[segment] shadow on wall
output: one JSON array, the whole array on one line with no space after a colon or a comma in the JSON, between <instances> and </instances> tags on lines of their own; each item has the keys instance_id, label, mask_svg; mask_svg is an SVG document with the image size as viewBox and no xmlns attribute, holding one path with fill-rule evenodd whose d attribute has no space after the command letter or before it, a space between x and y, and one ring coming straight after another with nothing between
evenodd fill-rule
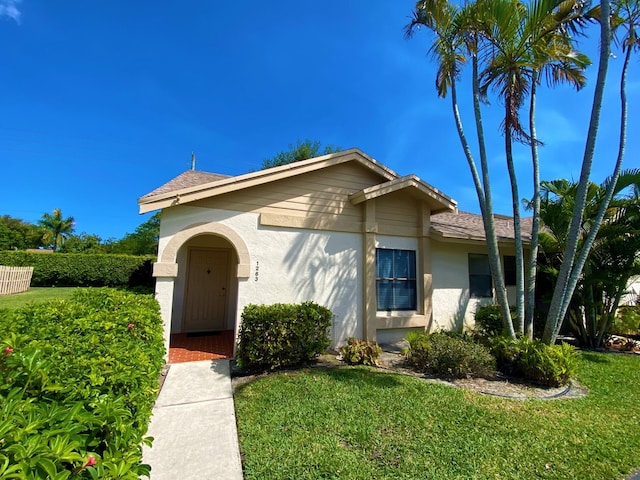
<instances>
[{"instance_id":1,"label":"shadow on wall","mask_svg":"<svg viewBox=\"0 0 640 480\"><path fill-rule=\"evenodd\" d=\"M445 320L446 319L434 319L433 326L436 330L442 329L451 331L462 332L465 325L465 319L470 303L470 296L468 288L467 289L459 290L459 294L457 299L455 312ZM431 328L430 331L434 331L434 328ZM453 307L453 302L451 302L451 307Z\"/></svg>"},{"instance_id":2,"label":"shadow on wall","mask_svg":"<svg viewBox=\"0 0 640 480\"><path fill-rule=\"evenodd\" d=\"M333 327L331 333L332 345L343 344L348 337L361 335L360 320L362 316L359 293L362 289L362 266L358 248L360 244L357 236L336 232L307 231L303 233L298 233L285 258L285 266L294 280L298 298L314 301L331 309L334 315Z\"/></svg>"}]
</instances>

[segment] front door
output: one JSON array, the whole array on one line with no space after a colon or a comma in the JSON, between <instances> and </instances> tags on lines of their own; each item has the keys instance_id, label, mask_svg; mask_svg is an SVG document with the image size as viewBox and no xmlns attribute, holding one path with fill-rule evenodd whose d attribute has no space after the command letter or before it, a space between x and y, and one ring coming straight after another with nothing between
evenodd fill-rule
<instances>
[{"instance_id":1,"label":"front door","mask_svg":"<svg viewBox=\"0 0 640 480\"><path fill-rule=\"evenodd\" d=\"M221 330L225 329L226 309L226 298L228 282L228 268L229 254L228 250L193 248L189 250L184 319L184 332L191 332Z\"/></svg>"}]
</instances>

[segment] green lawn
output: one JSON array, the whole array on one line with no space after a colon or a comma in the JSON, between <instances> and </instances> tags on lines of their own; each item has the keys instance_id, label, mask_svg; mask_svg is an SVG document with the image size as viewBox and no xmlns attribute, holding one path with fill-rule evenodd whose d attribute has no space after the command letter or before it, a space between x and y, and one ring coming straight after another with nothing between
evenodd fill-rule
<instances>
[{"instance_id":1,"label":"green lawn","mask_svg":"<svg viewBox=\"0 0 640 480\"><path fill-rule=\"evenodd\" d=\"M620 479L640 465L640 356L584 353L580 362L579 381L590 389L589 394L581 399L519 401L492 397L364 367L343 367L333 370L307 370L271 375L239 388L235 397L237 421L246 479L530 479L534 478L573 479Z\"/></svg>"},{"instance_id":2,"label":"green lawn","mask_svg":"<svg viewBox=\"0 0 640 480\"><path fill-rule=\"evenodd\" d=\"M71 297L71 294L75 287L58 287L54 288L44 287L31 287L28 292L12 295L0 296L0 309L12 309L17 308L29 302L39 302L54 299L67 299Z\"/></svg>"}]
</instances>

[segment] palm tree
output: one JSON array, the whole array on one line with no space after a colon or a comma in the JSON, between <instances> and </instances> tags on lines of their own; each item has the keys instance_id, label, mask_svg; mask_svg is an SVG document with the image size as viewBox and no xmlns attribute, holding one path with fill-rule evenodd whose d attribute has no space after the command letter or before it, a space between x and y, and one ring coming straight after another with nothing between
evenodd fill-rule
<instances>
[{"instance_id":1,"label":"palm tree","mask_svg":"<svg viewBox=\"0 0 640 480\"><path fill-rule=\"evenodd\" d=\"M62 246L66 237L73 233L74 227L74 217L68 217L64 220L60 208L55 208L52 214L44 213L38 223L45 231L44 242L52 246L53 250L56 251Z\"/></svg>"},{"instance_id":2,"label":"palm tree","mask_svg":"<svg viewBox=\"0 0 640 480\"><path fill-rule=\"evenodd\" d=\"M478 78L478 46L479 36L473 29L473 24L470 20L478 13L475 4L468 4L462 9L446 0L422 0L417 2L412 20L405 28L405 36L409 38L421 27L425 27L434 33L435 39L429 50L439 63L436 78L436 87L439 96L444 98L451 90L451 105L457 132L471 172L483 219L488 250L489 263L505 330L511 337L515 337L502 270L494 221L489 174L480 109L481 97ZM472 57L474 111L478 138L482 173L482 182L461 121L457 99L457 82L462 66L467 60L467 55Z\"/></svg>"},{"instance_id":3,"label":"palm tree","mask_svg":"<svg viewBox=\"0 0 640 480\"><path fill-rule=\"evenodd\" d=\"M638 29L640 25L640 3L636 0L620 0L612 2L602 1L599 7L591 11L592 15L600 20L600 60L592 110L580 179L578 186L572 220L569 230L567 244L563 256L564 260L559 273L542 340L550 344L554 342L557 336L586 262L591 248L594 243L610 202L614 196L614 191L621 169L626 146L627 114L626 79L631 53L640 49L638 41ZM589 184L589 177L594 153L605 81L610 53L612 25L618 32L621 28L624 32L621 43L625 55L620 84L621 113L619 146L616 162L602 201L589 233L581 249L578 248L580 227L587 202L587 191Z\"/></svg>"},{"instance_id":4,"label":"palm tree","mask_svg":"<svg viewBox=\"0 0 640 480\"><path fill-rule=\"evenodd\" d=\"M575 51L567 31L575 32L582 19L583 12L572 1L560 0L541 0L524 4L517 0L495 0L486 3L487 13L484 18L483 34L487 44L486 50L487 64L481 75L481 89L485 95L489 88L495 89L503 101L505 110L503 125L505 140L505 152L511 187L516 253L516 303L520 334L526 332L530 338L533 334L533 318L535 298L535 276L539 222L538 208L539 180L538 140L535 136L535 110L536 90L542 73L546 72L547 84L554 85L561 81L568 81L579 90L587 82L583 72L590 62L586 56ZM526 302L524 283L524 256L520 220L520 199L513 158L513 141L529 144L532 149L534 200L533 205L533 226ZM520 119L520 112L528 95L530 95L529 135L525 130Z\"/></svg>"}]
</instances>

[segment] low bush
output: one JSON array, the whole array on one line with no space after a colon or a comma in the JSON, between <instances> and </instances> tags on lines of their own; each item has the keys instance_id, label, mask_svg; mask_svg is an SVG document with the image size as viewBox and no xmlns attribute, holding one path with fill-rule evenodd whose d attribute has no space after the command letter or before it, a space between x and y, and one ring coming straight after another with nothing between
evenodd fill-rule
<instances>
[{"instance_id":1,"label":"low bush","mask_svg":"<svg viewBox=\"0 0 640 480\"><path fill-rule=\"evenodd\" d=\"M407 337L410 346L407 352L407 362L421 372L458 378L464 378L470 376L482 376L491 374L495 369L495 360L487 348L460 334L450 335L444 332L431 333L433 334L419 333L411 333Z\"/></svg>"},{"instance_id":2,"label":"low bush","mask_svg":"<svg viewBox=\"0 0 640 480\"><path fill-rule=\"evenodd\" d=\"M31 285L36 286L96 287L109 286L148 287L153 285L153 280L151 272L154 257L125 255L43 253L19 251L0 251L0 265L13 266L30 266L34 267Z\"/></svg>"},{"instance_id":3,"label":"low bush","mask_svg":"<svg viewBox=\"0 0 640 480\"><path fill-rule=\"evenodd\" d=\"M332 321L332 312L327 308L312 302L305 302L301 304L247 305L243 310L236 357L239 366L253 370L275 369L304 363L313 360L330 345L328 332Z\"/></svg>"},{"instance_id":4,"label":"low bush","mask_svg":"<svg viewBox=\"0 0 640 480\"><path fill-rule=\"evenodd\" d=\"M623 306L618 309L609 333L620 335L638 335L640 332L640 306Z\"/></svg>"},{"instance_id":5,"label":"low bush","mask_svg":"<svg viewBox=\"0 0 640 480\"><path fill-rule=\"evenodd\" d=\"M478 306L474 315L475 325L474 332L481 337L488 338L502 334L504 329L499 305L493 304ZM516 322L517 318L517 314L514 308L511 308L512 322Z\"/></svg>"},{"instance_id":6,"label":"low bush","mask_svg":"<svg viewBox=\"0 0 640 480\"><path fill-rule=\"evenodd\" d=\"M359 340L352 337L347 340L347 344L340 348L340 354L344 362L351 365L359 365L357 364L373 366L378 364L378 359L382 351L381 347L375 342L364 340Z\"/></svg>"},{"instance_id":7,"label":"low bush","mask_svg":"<svg viewBox=\"0 0 640 480\"><path fill-rule=\"evenodd\" d=\"M142 464L141 444L150 442L144 437L158 390L158 379L164 360L162 325L157 302L151 297L110 289L77 290L71 300L52 300L0 312L0 440L0 478L138 478L149 473L149 467Z\"/></svg>"},{"instance_id":8,"label":"low bush","mask_svg":"<svg viewBox=\"0 0 640 480\"><path fill-rule=\"evenodd\" d=\"M566 385L577 373L578 352L570 345L565 343L550 346L536 340L523 339L515 340L504 337L495 337L492 341L492 352L496 358L498 369L507 374L522 377L547 386L557 386Z\"/></svg>"}]
</instances>

